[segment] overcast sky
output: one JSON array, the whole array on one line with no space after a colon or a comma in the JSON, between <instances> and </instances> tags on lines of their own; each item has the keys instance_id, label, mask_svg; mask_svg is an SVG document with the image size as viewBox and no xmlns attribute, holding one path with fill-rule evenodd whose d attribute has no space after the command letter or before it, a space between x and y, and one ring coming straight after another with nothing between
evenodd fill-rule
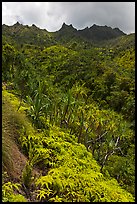
<instances>
[{"instance_id":1,"label":"overcast sky","mask_svg":"<svg viewBox=\"0 0 137 204\"><path fill-rule=\"evenodd\" d=\"M94 24L111 26L113 28L117 27L123 31L128 34L134 32L135 32L135 2L2 2L2 24L12 25L16 23L17 21L24 25L30 25L34 24L38 27L43 29L47 29L49 31L55 31L59 30L64 22L69 25L70 23L77 29L83 29L86 27L90 27Z\"/></svg>"}]
</instances>

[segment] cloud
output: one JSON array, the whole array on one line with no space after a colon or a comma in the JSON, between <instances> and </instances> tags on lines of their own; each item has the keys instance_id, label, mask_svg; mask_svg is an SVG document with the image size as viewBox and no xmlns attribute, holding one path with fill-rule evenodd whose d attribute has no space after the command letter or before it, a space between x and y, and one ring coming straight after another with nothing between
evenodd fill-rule
<instances>
[{"instance_id":1,"label":"cloud","mask_svg":"<svg viewBox=\"0 0 137 204\"><path fill-rule=\"evenodd\" d=\"M18 21L23 24L31 25L34 24L39 27L47 29L49 31L54 31L59 30L64 21L66 24L72 24L75 28L80 29L87 27L91 27L94 23L98 25L105 25L110 26L113 28L118 27L123 31L127 33L135 32L135 2L2 2L2 23L9 24L7 25L12 25Z\"/></svg>"}]
</instances>

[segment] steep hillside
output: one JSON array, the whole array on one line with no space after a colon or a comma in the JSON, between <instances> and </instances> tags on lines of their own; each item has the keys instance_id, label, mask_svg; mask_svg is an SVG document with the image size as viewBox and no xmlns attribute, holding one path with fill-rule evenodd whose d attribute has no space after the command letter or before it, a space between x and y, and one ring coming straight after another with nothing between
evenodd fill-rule
<instances>
[{"instance_id":1,"label":"steep hillside","mask_svg":"<svg viewBox=\"0 0 137 204\"><path fill-rule=\"evenodd\" d=\"M122 31L117 28L112 29L111 27L105 26L99 26L94 24L94 25L89 28L86 28L82 30L78 30L78 34L84 38L88 39L87 40L95 42L107 40L119 37L120 36L126 35L126 34L122 32Z\"/></svg>"},{"instance_id":2,"label":"steep hillside","mask_svg":"<svg viewBox=\"0 0 137 204\"><path fill-rule=\"evenodd\" d=\"M32 26L24 25L21 24L17 22L17 23L12 26L3 25L2 28L2 32L4 36L8 37L13 40L14 40L14 42L23 46L24 43L27 44L41 46L49 46L55 43L55 42L52 36L46 29L40 29L33 24Z\"/></svg>"},{"instance_id":3,"label":"steep hillside","mask_svg":"<svg viewBox=\"0 0 137 204\"><path fill-rule=\"evenodd\" d=\"M71 25L66 25L64 22L60 30L55 32L55 37L56 35L57 40L65 40L67 37L67 40L78 38L82 39L80 40L85 40L89 42L96 43L102 41L111 39L116 38L120 36L127 35L121 31L117 28L112 29L111 27L105 26L99 26L94 24L94 25L89 28L87 27L81 30L78 30L73 27L71 23Z\"/></svg>"},{"instance_id":4,"label":"steep hillside","mask_svg":"<svg viewBox=\"0 0 137 204\"><path fill-rule=\"evenodd\" d=\"M19 102L17 98L12 94L4 90L3 93L3 109L4 123L9 121L5 121L5 117L12 118L14 121L13 127L7 126L7 127L11 133L14 127L18 132L18 138L15 132L11 135L8 136L12 142L12 137L16 137L17 142L13 144L11 143L13 150L11 151L9 147L8 150L12 152L12 159L14 171L14 175L12 175L20 184L16 191L12 189L19 184L14 184L14 180L12 181L10 186L6 189L9 183L6 181L3 186L3 201L15 201L19 202L24 201L43 201L50 202L52 201L57 202L66 201L72 202L76 201L81 202L109 202L118 201L133 202L133 197L119 186L115 179L105 177L100 171L100 168L90 152L88 152L84 146L76 142L75 136L62 131L59 127L49 125L48 129L39 133L32 129L31 124L27 123L28 119L23 115L23 106L20 107L20 110L17 115L16 109L18 108ZM41 169L41 175L32 179L31 172L35 165ZM8 109L12 108L12 112L5 113L5 108L7 108L7 102L8 104ZM18 142L21 146L21 150L19 150L17 146ZM25 153L29 160L25 157L20 151L22 151ZM16 173L20 173L21 174L16 177ZM17 177L22 177L22 181ZM3 135L5 140L6 134ZM21 193L17 195L17 191ZM8 141L7 139L7 143L10 144ZM24 196L21 197L22 193ZM5 125L4 130L5 132Z\"/></svg>"},{"instance_id":5,"label":"steep hillside","mask_svg":"<svg viewBox=\"0 0 137 204\"><path fill-rule=\"evenodd\" d=\"M3 145L2 151L3 155L2 166L3 164L3 174L9 174L7 179L4 175L3 188L3 201L23 200L27 201L58 202L87 202L130 202L134 201L135 191L135 34L125 35L122 31L105 26L100 26L94 25L90 28L86 28L80 31L64 23L59 31L55 32L49 32L44 29L39 29L35 25L29 26L17 23L12 26L3 25L2 30L2 57L3 115L2 139Z\"/></svg>"}]
</instances>

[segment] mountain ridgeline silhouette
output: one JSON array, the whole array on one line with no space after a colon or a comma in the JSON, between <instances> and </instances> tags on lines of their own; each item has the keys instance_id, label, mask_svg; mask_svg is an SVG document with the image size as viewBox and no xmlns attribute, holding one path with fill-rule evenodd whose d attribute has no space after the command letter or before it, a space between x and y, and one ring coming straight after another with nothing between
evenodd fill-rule
<instances>
[{"instance_id":1,"label":"mountain ridgeline silhouette","mask_svg":"<svg viewBox=\"0 0 137 204\"><path fill-rule=\"evenodd\" d=\"M78 30L74 28L72 24L68 25L64 23L63 24L61 28L57 31L53 32L50 32L45 29L41 29L37 27L37 26L33 24L32 26L24 25L23 25L18 22L11 26L10 26L3 24L2 27L2 33L7 36L11 38L17 42L20 43L24 42L29 43L40 45L40 44L47 45L55 44L59 41L60 42L62 41L67 42L73 39L77 39L86 41L92 43L101 43L101 42L117 38L118 37L126 35L125 33L118 28L114 28L114 29L105 25L106 26L100 26L95 24L88 28L89 27L83 28L85 29Z\"/></svg>"},{"instance_id":2,"label":"mountain ridgeline silhouette","mask_svg":"<svg viewBox=\"0 0 137 204\"><path fill-rule=\"evenodd\" d=\"M64 22L60 30L58 31L57 32L58 36L63 36L68 33L73 37L74 35L77 36L81 37L86 40L89 41L95 42L99 41L108 40L119 37L126 34L118 28L116 28L112 29L112 28L105 25L106 26L100 26L95 24L89 28L87 27L81 30L78 30L73 27L72 24L68 25L67 26Z\"/></svg>"}]
</instances>

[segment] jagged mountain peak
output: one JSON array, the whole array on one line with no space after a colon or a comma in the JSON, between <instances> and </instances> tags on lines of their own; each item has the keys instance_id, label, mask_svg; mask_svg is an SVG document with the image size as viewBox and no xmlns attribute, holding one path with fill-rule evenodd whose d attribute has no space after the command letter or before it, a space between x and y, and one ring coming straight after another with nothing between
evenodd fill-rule
<instances>
[{"instance_id":1,"label":"jagged mountain peak","mask_svg":"<svg viewBox=\"0 0 137 204\"><path fill-rule=\"evenodd\" d=\"M62 25L61 29L60 30L65 29L69 29L78 30L74 28L72 24L68 25L64 22Z\"/></svg>"},{"instance_id":2,"label":"jagged mountain peak","mask_svg":"<svg viewBox=\"0 0 137 204\"><path fill-rule=\"evenodd\" d=\"M34 24L32 24L32 27L38 27Z\"/></svg>"},{"instance_id":3,"label":"jagged mountain peak","mask_svg":"<svg viewBox=\"0 0 137 204\"><path fill-rule=\"evenodd\" d=\"M99 26L97 24L93 24L90 28L92 28L93 27L94 28Z\"/></svg>"},{"instance_id":4,"label":"jagged mountain peak","mask_svg":"<svg viewBox=\"0 0 137 204\"><path fill-rule=\"evenodd\" d=\"M11 26L13 27L23 27L24 25L18 21L16 23Z\"/></svg>"},{"instance_id":5,"label":"jagged mountain peak","mask_svg":"<svg viewBox=\"0 0 137 204\"><path fill-rule=\"evenodd\" d=\"M14 26L18 25L16 26L21 25L18 21L17 21L14 25Z\"/></svg>"},{"instance_id":6,"label":"jagged mountain peak","mask_svg":"<svg viewBox=\"0 0 137 204\"><path fill-rule=\"evenodd\" d=\"M72 24L67 25L65 22L63 23L61 28L57 31L56 32L52 32L52 34L45 29L41 29L35 25L33 23L31 26L20 24L22 23L18 22L11 26L9 26L3 25L2 29L4 34L6 32L10 37L10 35L14 35L15 38L18 38L23 40L24 36L28 36L24 39L29 39L28 35L32 36L31 37L30 39L32 39L34 38L37 43L37 40L39 39L36 38L37 34L43 43L46 38L46 42L48 37L48 42L49 41L51 41L51 38L49 36L53 35L52 36L52 41L54 37L55 41L58 41L58 39L61 43L61 41L65 42L69 41L73 39L84 40L93 43L99 43L103 41L114 39L121 36L126 35L125 33L118 28L112 28L106 25L105 26L93 24L91 27L85 27L84 29L78 30L75 28L74 28Z\"/></svg>"},{"instance_id":7,"label":"jagged mountain peak","mask_svg":"<svg viewBox=\"0 0 137 204\"><path fill-rule=\"evenodd\" d=\"M75 28L74 28L72 24L68 25L65 23L64 22L60 30L56 32L60 35L59 36L67 35L69 32L69 38L71 32L73 38L74 34L76 34L74 35L84 38L86 40L90 41L94 41L99 42L97 41L107 40L121 36L126 34L118 28L114 28L114 29L109 26L105 25L101 25L94 24L90 27L86 27L86 28L78 30Z\"/></svg>"}]
</instances>

